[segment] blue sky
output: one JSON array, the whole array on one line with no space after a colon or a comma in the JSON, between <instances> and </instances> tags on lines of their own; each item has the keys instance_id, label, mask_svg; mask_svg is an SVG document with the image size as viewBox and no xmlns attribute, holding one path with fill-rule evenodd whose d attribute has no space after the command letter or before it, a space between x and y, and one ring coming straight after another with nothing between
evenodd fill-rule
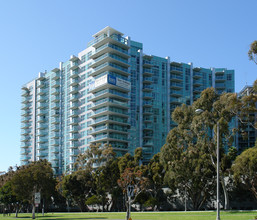
<instances>
[{"instance_id":1,"label":"blue sky","mask_svg":"<svg viewBox=\"0 0 257 220\"><path fill-rule=\"evenodd\" d=\"M165 57L170 56L171 60L188 63L193 62L194 66L208 67L225 67L229 69L235 69L236 85L237 93L246 83L251 84L257 77L257 66L248 60L247 52L252 41L257 40L256 16L257 0L242 1L238 0L218 0L214 1L208 0L160 0L156 1L138 0L123 1L119 0L99 0L95 1L83 0L21 0L0 1L0 59L1 68L0 95L1 99L0 118L0 171L6 170L11 165L19 164L20 126L21 86L37 76L38 72L52 69L58 66L60 61L66 61L71 54L76 54L86 48L87 42L92 39L92 35L106 26L110 26L130 36L132 40L144 43L144 53Z\"/></svg>"}]
</instances>

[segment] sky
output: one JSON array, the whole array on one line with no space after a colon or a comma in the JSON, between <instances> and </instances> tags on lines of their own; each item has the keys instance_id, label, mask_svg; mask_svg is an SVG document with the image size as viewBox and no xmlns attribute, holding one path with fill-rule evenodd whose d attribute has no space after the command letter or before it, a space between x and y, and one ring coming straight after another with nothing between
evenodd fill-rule
<instances>
[{"instance_id":1,"label":"sky","mask_svg":"<svg viewBox=\"0 0 257 220\"><path fill-rule=\"evenodd\" d=\"M6 171L11 166L20 165L20 151L21 89L22 85L37 77L38 73L58 67L60 61L67 61L72 54L76 55L86 48L87 43L92 39L92 35L107 26L113 27L132 39L144 43L144 53L164 57L169 56L172 61L188 63L192 62L195 67L222 67L235 70L235 84L236 92L240 91L246 84L251 85L257 77L257 65L249 60L247 54L251 43L257 39L256 16L257 0L217 0L213 1L209 0L131 0L127 1L115 0L99 0L95 1L83 0L10 0L6 1L0 0L0 62L1 66L0 95L1 100L0 117L0 171Z\"/></svg>"}]
</instances>

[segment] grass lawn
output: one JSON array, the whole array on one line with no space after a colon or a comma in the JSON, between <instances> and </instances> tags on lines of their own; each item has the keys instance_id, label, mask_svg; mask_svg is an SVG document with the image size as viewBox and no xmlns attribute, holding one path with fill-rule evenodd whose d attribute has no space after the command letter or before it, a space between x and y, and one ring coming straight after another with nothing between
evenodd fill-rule
<instances>
[{"instance_id":1,"label":"grass lawn","mask_svg":"<svg viewBox=\"0 0 257 220\"><path fill-rule=\"evenodd\" d=\"M132 212L131 216L133 220L139 220L143 219L152 220L216 220L216 212L207 212L201 211L203 212ZM114 213L105 213L47 213L43 218L41 214L36 215L36 219L46 220L55 219L69 220L71 219L75 220L90 219L94 220L97 219L102 219L102 220L106 219L125 220L126 213L122 212L118 213L112 212ZM221 220L253 220L257 216L257 212L252 211L248 211L240 212L232 211L234 212L221 212ZM19 219L31 219L31 214L19 214ZM0 220L6 220L16 218L13 213L11 217L4 217L1 213Z\"/></svg>"}]
</instances>

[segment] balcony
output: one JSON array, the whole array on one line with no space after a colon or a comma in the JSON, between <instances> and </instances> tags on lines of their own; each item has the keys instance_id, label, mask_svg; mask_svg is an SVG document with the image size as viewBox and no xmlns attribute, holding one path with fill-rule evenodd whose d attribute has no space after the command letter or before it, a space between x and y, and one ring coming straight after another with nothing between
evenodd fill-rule
<instances>
[{"instance_id":1,"label":"balcony","mask_svg":"<svg viewBox=\"0 0 257 220\"><path fill-rule=\"evenodd\" d=\"M48 139L43 137L39 137L38 135L37 139L37 143L44 143L48 142Z\"/></svg>"},{"instance_id":2,"label":"balcony","mask_svg":"<svg viewBox=\"0 0 257 220\"><path fill-rule=\"evenodd\" d=\"M61 97L58 95L52 95L51 97L51 101L54 102L59 102Z\"/></svg>"},{"instance_id":3,"label":"balcony","mask_svg":"<svg viewBox=\"0 0 257 220\"><path fill-rule=\"evenodd\" d=\"M21 107L22 110L24 110L28 109L33 105L29 104L22 104Z\"/></svg>"},{"instance_id":4,"label":"balcony","mask_svg":"<svg viewBox=\"0 0 257 220\"><path fill-rule=\"evenodd\" d=\"M70 133L69 140L72 141L80 139L79 138L79 134L74 133Z\"/></svg>"},{"instance_id":5,"label":"balcony","mask_svg":"<svg viewBox=\"0 0 257 220\"><path fill-rule=\"evenodd\" d=\"M21 155L26 155L31 153L31 150L29 149L22 148L20 152Z\"/></svg>"},{"instance_id":6,"label":"balcony","mask_svg":"<svg viewBox=\"0 0 257 220\"><path fill-rule=\"evenodd\" d=\"M181 98L171 97L170 99L170 103L177 104L179 104L183 102L183 99Z\"/></svg>"},{"instance_id":7,"label":"balcony","mask_svg":"<svg viewBox=\"0 0 257 220\"><path fill-rule=\"evenodd\" d=\"M60 103L58 102L56 102L51 105L51 109L59 109L60 107Z\"/></svg>"},{"instance_id":8,"label":"balcony","mask_svg":"<svg viewBox=\"0 0 257 220\"><path fill-rule=\"evenodd\" d=\"M24 96L28 96L29 94L29 90L25 87L23 87L22 90L21 95Z\"/></svg>"},{"instance_id":9,"label":"balcony","mask_svg":"<svg viewBox=\"0 0 257 220\"><path fill-rule=\"evenodd\" d=\"M49 112L46 110L42 109L38 109L37 112L37 116L43 116L47 114Z\"/></svg>"},{"instance_id":10,"label":"balcony","mask_svg":"<svg viewBox=\"0 0 257 220\"><path fill-rule=\"evenodd\" d=\"M75 149L79 147L79 142L77 141L70 141L70 149Z\"/></svg>"},{"instance_id":11,"label":"balcony","mask_svg":"<svg viewBox=\"0 0 257 220\"><path fill-rule=\"evenodd\" d=\"M78 78L71 78L70 81L70 86L74 86L78 85L79 81Z\"/></svg>"},{"instance_id":12,"label":"balcony","mask_svg":"<svg viewBox=\"0 0 257 220\"><path fill-rule=\"evenodd\" d=\"M153 104L154 103L150 100L143 100L143 106L147 107L151 107Z\"/></svg>"},{"instance_id":13,"label":"balcony","mask_svg":"<svg viewBox=\"0 0 257 220\"><path fill-rule=\"evenodd\" d=\"M77 118L69 118L69 125L77 125L79 123L79 119Z\"/></svg>"},{"instance_id":14,"label":"balcony","mask_svg":"<svg viewBox=\"0 0 257 220\"><path fill-rule=\"evenodd\" d=\"M226 87L226 83L216 83L215 86L216 89L225 89Z\"/></svg>"},{"instance_id":15,"label":"balcony","mask_svg":"<svg viewBox=\"0 0 257 220\"><path fill-rule=\"evenodd\" d=\"M152 77L148 77L146 76L144 77L143 78L143 83L152 83L153 81Z\"/></svg>"},{"instance_id":16,"label":"balcony","mask_svg":"<svg viewBox=\"0 0 257 220\"><path fill-rule=\"evenodd\" d=\"M43 95L38 95L37 97L37 101L40 102L45 102L46 101L46 97Z\"/></svg>"},{"instance_id":17,"label":"balcony","mask_svg":"<svg viewBox=\"0 0 257 220\"><path fill-rule=\"evenodd\" d=\"M103 131L107 132L108 128L108 126L106 125L102 125L104 126L99 126L94 129L91 128L89 131L89 134L94 135L99 134L97 133L102 133Z\"/></svg>"},{"instance_id":18,"label":"balcony","mask_svg":"<svg viewBox=\"0 0 257 220\"><path fill-rule=\"evenodd\" d=\"M194 79L193 81L193 85L196 86L201 86L202 85L202 81L200 80Z\"/></svg>"},{"instance_id":19,"label":"balcony","mask_svg":"<svg viewBox=\"0 0 257 220\"><path fill-rule=\"evenodd\" d=\"M59 139L52 139L50 142L51 145L54 146L59 146L60 142Z\"/></svg>"},{"instance_id":20,"label":"balcony","mask_svg":"<svg viewBox=\"0 0 257 220\"><path fill-rule=\"evenodd\" d=\"M56 88L60 86L60 81L52 81L51 86L52 88Z\"/></svg>"},{"instance_id":21,"label":"balcony","mask_svg":"<svg viewBox=\"0 0 257 220\"><path fill-rule=\"evenodd\" d=\"M55 117L51 119L51 123L54 124L59 124L60 123L60 119L59 118L55 118Z\"/></svg>"},{"instance_id":22,"label":"balcony","mask_svg":"<svg viewBox=\"0 0 257 220\"><path fill-rule=\"evenodd\" d=\"M152 123L153 121L153 117L148 116L144 116L143 118L143 122L146 123Z\"/></svg>"},{"instance_id":23,"label":"balcony","mask_svg":"<svg viewBox=\"0 0 257 220\"><path fill-rule=\"evenodd\" d=\"M183 95L183 91L181 90L170 90L170 95L176 97L181 97Z\"/></svg>"},{"instance_id":24,"label":"balcony","mask_svg":"<svg viewBox=\"0 0 257 220\"><path fill-rule=\"evenodd\" d=\"M57 69L56 71L57 72L52 73L51 78L52 76L52 80L58 80L60 78L60 74L59 69L55 68L54 70ZM53 72L53 70L52 71Z\"/></svg>"},{"instance_id":25,"label":"balcony","mask_svg":"<svg viewBox=\"0 0 257 220\"><path fill-rule=\"evenodd\" d=\"M54 154L59 154L60 150L59 152L59 147L51 147L51 148L50 152Z\"/></svg>"},{"instance_id":26,"label":"balcony","mask_svg":"<svg viewBox=\"0 0 257 220\"><path fill-rule=\"evenodd\" d=\"M21 116L28 116L33 112L30 110L22 110L21 112Z\"/></svg>"},{"instance_id":27,"label":"balcony","mask_svg":"<svg viewBox=\"0 0 257 220\"><path fill-rule=\"evenodd\" d=\"M59 161L59 155L57 154L52 154L50 160L52 160L51 163Z\"/></svg>"},{"instance_id":28,"label":"balcony","mask_svg":"<svg viewBox=\"0 0 257 220\"><path fill-rule=\"evenodd\" d=\"M31 125L31 123L30 123L24 122L26 123L22 123L21 128L22 129L28 129Z\"/></svg>"},{"instance_id":29,"label":"balcony","mask_svg":"<svg viewBox=\"0 0 257 220\"><path fill-rule=\"evenodd\" d=\"M103 107L104 106L116 106L122 108L127 108L125 109L129 108L128 103L126 102L119 101L115 99L107 98L103 98L105 99L102 99L98 101L94 102L90 108L92 110Z\"/></svg>"},{"instance_id":30,"label":"balcony","mask_svg":"<svg viewBox=\"0 0 257 220\"><path fill-rule=\"evenodd\" d=\"M78 70L71 70L70 73L70 78L74 78L78 77Z\"/></svg>"},{"instance_id":31,"label":"balcony","mask_svg":"<svg viewBox=\"0 0 257 220\"><path fill-rule=\"evenodd\" d=\"M51 132L50 134L50 138L53 139L58 139L60 136L59 132L55 131L57 132Z\"/></svg>"},{"instance_id":32,"label":"balcony","mask_svg":"<svg viewBox=\"0 0 257 220\"><path fill-rule=\"evenodd\" d=\"M171 65L170 68L170 72L173 73L178 74L182 74L183 72L183 67L179 65L181 65L182 64L177 64L180 66L175 66Z\"/></svg>"},{"instance_id":33,"label":"balcony","mask_svg":"<svg viewBox=\"0 0 257 220\"><path fill-rule=\"evenodd\" d=\"M37 129L43 129L47 128L47 125L46 124L38 123L37 124Z\"/></svg>"},{"instance_id":34,"label":"balcony","mask_svg":"<svg viewBox=\"0 0 257 220\"><path fill-rule=\"evenodd\" d=\"M215 80L215 82L222 82L226 81L226 77L223 75L216 75Z\"/></svg>"},{"instance_id":35,"label":"balcony","mask_svg":"<svg viewBox=\"0 0 257 220\"><path fill-rule=\"evenodd\" d=\"M79 68L78 63L78 62L71 61L70 70L75 70Z\"/></svg>"},{"instance_id":36,"label":"balcony","mask_svg":"<svg viewBox=\"0 0 257 220\"><path fill-rule=\"evenodd\" d=\"M151 61L149 60L143 60L143 67L148 67L149 69L152 65Z\"/></svg>"},{"instance_id":37,"label":"balcony","mask_svg":"<svg viewBox=\"0 0 257 220\"><path fill-rule=\"evenodd\" d=\"M195 87L194 89L193 87L193 92L196 93L201 93L203 90L203 88L199 87Z\"/></svg>"},{"instance_id":38,"label":"balcony","mask_svg":"<svg viewBox=\"0 0 257 220\"><path fill-rule=\"evenodd\" d=\"M21 148L25 149L30 147L31 145L31 143L29 142L22 142L20 146L21 146Z\"/></svg>"},{"instance_id":39,"label":"balcony","mask_svg":"<svg viewBox=\"0 0 257 220\"><path fill-rule=\"evenodd\" d=\"M77 117L79 113L78 110L70 110L70 117Z\"/></svg>"},{"instance_id":40,"label":"balcony","mask_svg":"<svg viewBox=\"0 0 257 220\"><path fill-rule=\"evenodd\" d=\"M153 141L151 140L147 140L149 141L143 141L143 146L153 146Z\"/></svg>"},{"instance_id":41,"label":"balcony","mask_svg":"<svg viewBox=\"0 0 257 220\"><path fill-rule=\"evenodd\" d=\"M54 117L59 117L60 113L59 114L59 110L52 110L51 112L51 116Z\"/></svg>"},{"instance_id":42,"label":"balcony","mask_svg":"<svg viewBox=\"0 0 257 220\"><path fill-rule=\"evenodd\" d=\"M94 142L99 141L105 139L109 138L108 137L108 135L106 134L101 134L103 135L99 135L91 139L91 142Z\"/></svg>"},{"instance_id":43,"label":"balcony","mask_svg":"<svg viewBox=\"0 0 257 220\"><path fill-rule=\"evenodd\" d=\"M44 153L47 152L45 153L49 152L45 150L48 150L48 144L37 144L37 147L38 153Z\"/></svg>"},{"instance_id":44,"label":"balcony","mask_svg":"<svg viewBox=\"0 0 257 220\"><path fill-rule=\"evenodd\" d=\"M70 102L70 109L77 109L79 106L78 102Z\"/></svg>"},{"instance_id":45,"label":"balcony","mask_svg":"<svg viewBox=\"0 0 257 220\"><path fill-rule=\"evenodd\" d=\"M51 131L59 131L60 127L60 125L58 124L52 124L51 127Z\"/></svg>"},{"instance_id":46,"label":"balcony","mask_svg":"<svg viewBox=\"0 0 257 220\"><path fill-rule=\"evenodd\" d=\"M144 107L143 112L144 115L153 114L153 110L149 108L145 108Z\"/></svg>"},{"instance_id":47,"label":"balcony","mask_svg":"<svg viewBox=\"0 0 257 220\"><path fill-rule=\"evenodd\" d=\"M45 86L45 82L43 81L37 81L37 88L41 88Z\"/></svg>"},{"instance_id":48,"label":"balcony","mask_svg":"<svg viewBox=\"0 0 257 220\"><path fill-rule=\"evenodd\" d=\"M129 58L130 56L129 57L128 52L127 50L120 47L116 45L110 43L106 43L108 44L105 44L97 48L93 54L92 54L90 58L93 59L94 59L101 56L101 55L112 52L113 53L118 54L118 55L123 57L125 58Z\"/></svg>"},{"instance_id":49,"label":"balcony","mask_svg":"<svg viewBox=\"0 0 257 220\"><path fill-rule=\"evenodd\" d=\"M37 109L43 109L47 107L48 105L47 104L43 102L39 102L38 104L37 102Z\"/></svg>"},{"instance_id":50,"label":"balcony","mask_svg":"<svg viewBox=\"0 0 257 220\"><path fill-rule=\"evenodd\" d=\"M37 130L36 136L46 136L48 133L43 130Z\"/></svg>"},{"instance_id":51,"label":"balcony","mask_svg":"<svg viewBox=\"0 0 257 220\"><path fill-rule=\"evenodd\" d=\"M52 88L51 93L51 95L59 95L60 93L60 89L58 88Z\"/></svg>"},{"instance_id":52,"label":"balcony","mask_svg":"<svg viewBox=\"0 0 257 220\"><path fill-rule=\"evenodd\" d=\"M182 89L183 85L182 83L176 82L171 82L170 85L171 88L174 89Z\"/></svg>"},{"instance_id":53,"label":"balcony","mask_svg":"<svg viewBox=\"0 0 257 220\"><path fill-rule=\"evenodd\" d=\"M32 157L25 155L23 155L20 157L21 161L29 161L31 158Z\"/></svg>"},{"instance_id":54,"label":"balcony","mask_svg":"<svg viewBox=\"0 0 257 220\"><path fill-rule=\"evenodd\" d=\"M183 81L183 76L174 74L171 74L170 79L170 80L175 82L179 82Z\"/></svg>"},{"instance_id":55,"label":"balcony","mask_svg":"<svg viewBox=\"0 0 257 220\"><path fill-rule=\"evenodd\" d=\"M37 88L37 95L44 95L46 93L46 89L42 88Z\"/></svg>"},{"instance_id":56,"label":"balcony","mask_svg":"<svg viewBox=\"0 0 257 220\"><path fill-rule=\"evenodd\" d=\"M79 60L79 58L77 56L73 55L71 55L69 61L73 61L72 62Z\"/></svg>"},{"instance_id":57,"label":"balcony","mask_svg":"<svg viewBox=\"0 0 257 220\"><path fill-rule=\"evenodd\" d=\"M144 92L143 93L143 99L152 99L153 97L152 93Z\"/></svg>"},{"instance_id":58,"label":"balcony","mask_svg":"<svg viewBox=\"0 0 257 220\"><path fill-rule=\"evenodd\" d=\"M153 90L153 86L151 85L143 85L143 91L152 91Z\"/></svg>"},{"instance_id":59,"label":"balcony","mask_svg":"<svg viewBox=\"0 0 257 220\"><path fill-rule=\"evenodd\" d=\"M108 62L104 63L100 65L95 68L94 69L90 75L93 76L99 75L98 74L106 71L115 72L116 72L122 75L128 76L130 74L127 68L124 67L111 62Z\"/></svg>"},{"instance_id":60,"label":"balcony","mask_svg":"<svg viewBox=\"0 0 257 220\"><path fill-rule=\"evenodd\" d=\"M73 94L78 93L78 87L75 87L71 86L70 88L70 92L68 93Z\"/></svg>"},{"instance_id":61,"label":"balcony","mask_svg":"<svg viewBox=\"0 0 257 220\"><path fill-rule=\"evenodd\" d=\"M30 121L32 119L31 116L24 116L21 118L21 122L26 123Z\"/></svg>"},{"instance_id":62,"label":"balcony","mask_svg":"<svg viewBox=\"0 0 257 220\"><path fill-rule=\"evenodd\" d=\"M79 130L79 126L75 125L70 125L70 133L77 133Z\"/></svg>"},{"instance_id":63,"label":"balcony","mask_svg":"<svg viewBox=\"0 0 257 220\"><path fill-rule=\"evenodd\" d=\"M37 116L37 122L45 122L46 120L47 119L43 116Z\"/></svg>"},{"instance_id":64,"label":"balcony","mask_svg":"<svg viewBox=\"0 0 257 220\"><path fill-rule=\"evenodd\" d=\"M21 134L22 136L26 136L30 134L31 132L31 130L29 129L25 129L23 130L22 130Z\"/></svg>"},{"instance_id":65,"label":"balcony","mask_svg":"<svg viewBox=\"0 0 257 220\"><path fill-rule=\"evenodd\" d=\"M23 99L21 99L23 104L31 102L30 101L30 97L28 96L24 97L21 98Z\"/></svg>"},{"instance_id":66,"label":"balcony","mask_svg":"<svg viewBox=\"0 0 257 220\"><path fill-rule=\"evenodd\" d=\"M152 70L147 68L143 68L143 76L152 76L153 75L153 71Z\"/></svg>"},{"instance_id":67,"label":"balcony","mask_svg":"<svg viewBox=\"0 0 257 220\"><path fill-rule=\"evenodd\" d=\"M73 101L77 101L79 97L78 94L70 94L70 101L75 102Z\"/></svg>"},{"instance_id":68,"label":"balcony","mask_svg":"<svg viewBox=\"0 0 257 220\"><path fill-rule=\"evenodd\" d=\"M202 73L200 72L195 72L194 70L193 74L193 78L201 78L202 77Z\"/></svg>"},{"instance_id":69,"label":"balcony","mask_svg":"<svg viewBox=\"0 0 257 220\"><path fill-rule=\"evenodd\" d=\"M128 40L120 35L122 33L117 34L113 34L110 36L108 36L104 33L102 33L102 34L98 36L94 35L95 38L91 41L88 43L88 47L91 46L95 47L95 48L99 47L104 44L108 43L108 42L116 44L123 48L127 49L130 47L126 44L128 44Z\"/></svg>"},{"instance_id":70,"label":"balcony","mask_svg":"<svg viewBox=\"0 0 257 220\"><path fill-rule=\"evenodd\" d=\"M154 138L153 137L153 133L151 132L148 133L146 132L144 133L143 134L143 138L148 139Z\"/></svg>"}]
</instances>

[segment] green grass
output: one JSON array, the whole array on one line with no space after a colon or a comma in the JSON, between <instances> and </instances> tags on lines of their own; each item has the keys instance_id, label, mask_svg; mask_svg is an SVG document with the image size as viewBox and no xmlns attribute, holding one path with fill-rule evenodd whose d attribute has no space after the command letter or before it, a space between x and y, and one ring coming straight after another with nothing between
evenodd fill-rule
<instances>
[{"instance_id":1,"label":"green grass","mask_svg":"<svg viewBox=\"0 0 257 220\"><path fill-rule=\"evenodd\" d=\"M203 212L132 212L131 216L133 220L144 220L142 219L149 220L216 220L216 212L211 211L207 212L201 211ZM103 219L101 220L108 219L112 219L121 220L125 219L126 213L122 212L118 213L112 212L114 213L47 213L43 218L41 214L36 215L36 219L47 220L54 219L71 220L69 219L78 220L90 220ZM255 219L255 216L257 216L257 212L251 211L238 212L236 211L230 212L221 212L221 220L250 220ZM31 214L19 214L19 219L31 219ZM14 214L10 217L4 217L1 213L0 220L6 220L15 218Z\"/></svg>"}]
</instances>

